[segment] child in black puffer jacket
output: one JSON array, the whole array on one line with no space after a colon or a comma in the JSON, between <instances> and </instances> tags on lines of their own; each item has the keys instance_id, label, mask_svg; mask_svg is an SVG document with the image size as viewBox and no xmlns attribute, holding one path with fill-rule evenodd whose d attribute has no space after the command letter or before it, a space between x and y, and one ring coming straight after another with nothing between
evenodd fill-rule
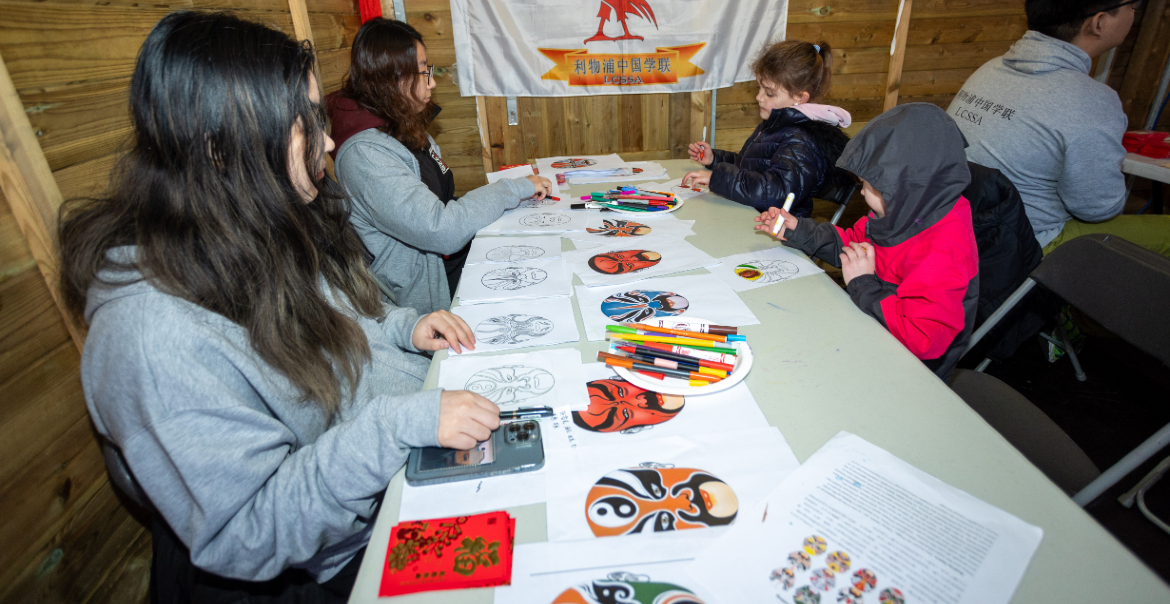
<instances>
[{"instance_id":1,"label":"child in black puffer jacket","mask_svg":"<svg viewBox=\"0 0 1170 604\"><path fill-rule=\"evenodd\" d=\"M763 121L746 141L740 153L714 149L705 141L693 142L689 148L691 159L708 166L708 170L692 171L685 176L682 185L707 185L715 193L762 212L771 207L782 207L789 192L796 195L791 214L800 217L810 216L813 206L812 198L829 189L838 179L849 178L833 166L849 139L840 128L850 126L851 118L848 112L838 107L808 103L823 96L830 88L832 55L826 42L785 41L766 47L752 67L760 89L756 98Z\"/></svg>"}]
</instances>

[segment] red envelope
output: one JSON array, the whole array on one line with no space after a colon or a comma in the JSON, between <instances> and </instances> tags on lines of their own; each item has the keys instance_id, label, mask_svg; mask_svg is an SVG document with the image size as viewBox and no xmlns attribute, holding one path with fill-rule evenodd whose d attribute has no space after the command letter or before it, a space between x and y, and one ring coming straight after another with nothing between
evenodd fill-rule
<instances>
[{"instance_id":1,"label":"red envelope","mask_svg":"<svg viewBox=\"0 0 1170 604\"><path fill-rule=\"evenodd\" d=\"M510 585L515 520L502 510L478 515L419 521L400 522L392 531L378 596L392 596L427 591Z\"/></svg>"}]
</instances>

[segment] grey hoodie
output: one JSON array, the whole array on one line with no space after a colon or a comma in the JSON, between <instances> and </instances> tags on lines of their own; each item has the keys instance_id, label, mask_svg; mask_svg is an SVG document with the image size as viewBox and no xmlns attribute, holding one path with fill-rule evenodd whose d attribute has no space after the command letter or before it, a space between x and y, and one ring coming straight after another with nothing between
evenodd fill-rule
<instances>
[{"instance_id":1,"label":"grey hoodie","mask_svg":"<svg viewBox=\"0 0 1170 604\"><path fill-rule=\"evenodd\" d=\"M451 307L451 294L441 256L457 252L472 239L477 231L498 219L505 210L517 207L521 201L535 194L535 186L527 179L507 179L473 190L463 197L444 204L422 181L417 160L409 150L394 138L375 129L368 129L349 138L336 153L336 172L353 202L352 222L367 248L374 256L372 270L391 291L394 305L415 308L421 315ZM433 150L438 154L438 146L432 141Z\"/></svg>"},{"instance_id":2,"label":"grey hoodie","mask_svg":"<svg viewBox=\"0 0 1170 604\"><path fill-rule=\"evenodd\" d=\"M966 82L947 110L968 140L967 158L974 163L1000 170L1016 186L1024 202L1027 216L1042 245L1054 239L1069 218L1090 222L1104 221L1122 212L1125 187L1120 165L1126 154L1121 142L1127 123L1117 92L1088 76L1092 59L1076 46L1030 30L1007 53L984 64Z\"/></svg>"},{"instance_id":3,"label":"grey hoodie","mask_svg":"<svg viewBox=\"0 0 1170 604\"><path fill-rule=\"evenodd\" d=\"M349 311L367 335L373 355L356 390L331 423L313 402L301 402L293 385L253 351L245 329L221 316L139 280L125 285L91 287L85 317L90 326L82 358L82 380L89 411L98 432L118 446L133 476L157 509L190 551L193 564L218 576L265 581L289 567L305 568L322 582L332 577L369 539L377 496L404 463L409 447L437 446L440 390L420 391L429 364L410 343L419 316L414 310L388 307L384 320L367 319ZM137 272L102 272L103 280L125 283L139 278ZM134 248L116 248L110 254L123 263L134 258Z\"/></svg>"}]
</instances>

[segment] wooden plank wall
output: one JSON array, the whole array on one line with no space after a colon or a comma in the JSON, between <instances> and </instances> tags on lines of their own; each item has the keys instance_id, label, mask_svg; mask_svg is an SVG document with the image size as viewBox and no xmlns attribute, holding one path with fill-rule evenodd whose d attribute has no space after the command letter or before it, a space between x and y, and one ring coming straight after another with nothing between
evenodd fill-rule
<instances>
[{"instance_id":1,"label":"wooden plank wall","mask_svg":"<svg viewBox=\"0 0 1170 604\"><path fill-rule=\"evenodd\" d=\"M0 192L0 517L0 542L8 545L0 550L0 602L145 602L150 560L150 537L146 529L123 508L108 481L84 401L79 378L79 355L18 226L9 203ZM63 198L102 194L130 133L127 97L129 82L139 47L152 26L170 11L181 9L229 10L293 34L288 0L186 0L143 4L133 0L79 2L50 0L42 2L0 1L0 52ZM353 0L305 0L309 22L320 53L322 82L328 92L337 88L348 65L350 44L360 22Z\"/></svg>"}]
</instances>

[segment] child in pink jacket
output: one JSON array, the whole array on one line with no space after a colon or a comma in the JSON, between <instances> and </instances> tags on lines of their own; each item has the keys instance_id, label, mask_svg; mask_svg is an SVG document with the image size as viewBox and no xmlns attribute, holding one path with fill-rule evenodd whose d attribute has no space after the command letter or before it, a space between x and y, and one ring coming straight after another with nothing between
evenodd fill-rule
<instances>
[{"instance_id":1,"label":"child in pink jacket","mask_svg":"<svg viewBox=\"0 0 1170 604\"><path fill-rule=\"evenodd\" d=\"M973 230L970 203L961 194L971 180L964 150L966 143L954 122L940 108L923 102L897 106L872 121L849 142L836 164L860 178L862 194L872 211L847 230L809 218L797 218L775 207L757 217L757 229L771 231L778 217L784 220L779 237L783 243L842 268L847 293L861 310L876 319L938 376L947 380L965 349L973 327L978 296L978 253Z\"/></svg>"}]
</instances>

